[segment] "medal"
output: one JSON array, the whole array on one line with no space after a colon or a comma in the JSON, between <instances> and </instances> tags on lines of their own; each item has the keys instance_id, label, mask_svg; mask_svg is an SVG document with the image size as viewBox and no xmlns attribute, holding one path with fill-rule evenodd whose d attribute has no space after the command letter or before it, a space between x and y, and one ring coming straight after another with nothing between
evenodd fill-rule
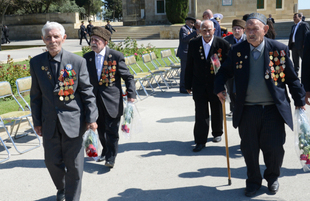
<instances>
[{"instance_id":1,"label":"medal","mask_svg":"<svg viewBox=\"0 0 310 201\"><path fill-rule=\"evenodd\" d=\"M267 73L265 76L265 79L269 79L269 75Z\"/></svg>"},{"instance_id":2,"label":"medal","mask_svg":"<svg viewBox=\"0 0 310 201\"><path fill-rule=\"evenodd\" d=\"M210 71L212 75L213 73L214 75L214 71Z\"/></svg>"},{"instance_id":3,"label":"medal","mask_svg":"<svg viewBox=\"0 0 310 201\"><path fill-rule=\"evenodd\" d=\"M273 58L273 56L268 57L270 58L271 61Z\"/></svg>"},{"instance_id":4,"label":"medal","mask_svg":"<svg viewBox=\"0 0 310 201\"><path fill-rule=\"evenodd\" d=\"M45 67L43 66L40 68L43 70L45 70Z\"/></svg>"},{"instance_id":5,"label":"medal","mask_svg":"<svg viewBox=\"0 0 310 201\"><path fill-rule=\"evenodd\" d=\"M285 78L282 78L281 81L284 82L285 82Z\"/></svg>"},{"instance_id":6,"label":"medal","mask_svg":"<svg viewBox=\"0 0 310 201\"><path fill-rule=\"evenodd\" d=\"M71 71L72 69L72 65L71 64L67 64L65 68L67 71Z\"/></svg>"},{"instance_id":7,"label":"medal","mask_svg":"<svg viewBox=\"0 0 310 201\"><path fill-rule=\"evenodd\" d=\"M277 84L279 83L275 82L275 86L279 85Z\"/></svg>"},{"instance_id":8,"label":"medal","mask_svg":"<svg viewBox=\"0 0 310 201\"><path fill-rule=\"evenodd\" d=\"M279 56L279 54L277 50L275 51L274 52L274 56L277 57Z\"/></svg>"},{"instance_id":9,"label":"medal","mask_svg":"<svg viewBox=\"0 0 310 201\"><path fill-rule=\"evenodd\" d=\"M239 65L236 65L236 69L240 68L239 67Z\"/></svg>"},{"instance_id":10,"label":"medal","mask_svg":"<svg viewBox=\"0 0 310 201\"><path fill-rule=\"evenodd\" d=\"M99 85L102 85L104 83L100 82L99 81Z\"/></svg>"},{"instance_id":11,"label":"medal","mask_svg":"<svg viewBox=\"0 0 310 201\"><path fill-rule=\"evenodd\" d=\"M75 97L72 93L70 96L70 99L74 99Z\"/></svg>"},{"instance_id":12,"label":"medal","mask_svg":"<svg viewBox=\"0 0 310 201\"><path fill-rule=\"evenodd\" d=\"M47 65L45 68L45 71L49 70L48 69Z\"/></svg>"},{"instance_id":13,"label":"medal","mask_svg":"<svg viewBox=\"0 0 310 201\"><path fill-rule=\"evenodd\" d=\"M65 101L69 101L69 97L67 95L65 98Z\"/></svg>"},{"instance_id":14,"label":"medal","mask_svg":"<svg viewBox=\"0 0 310 201\"><path fill-rule=\"evenodd\" d=\"M61 101L65 100L64 99L63 96L60 96L59 99Z\"/></svg>"},{"instance_id":15,"label":"medal","mask_svg":"<svg viewBox=\"0 0 310 201\"><path fill-rule=\"evenodd\" d=\"M242 67L241 63L239 66L240 70Z\"/></svg>"},{"instance_id":16,"label":"medal","mask_svg":"<svg viewBox=\"0 0 310 201\"><path fill-rule=\"evenodd\" d=\"M286 54L284 50L281 50L280 53L281 57L284 57Z\"/></svg>"},{"instance_id":17,"label":"medal","mask_svg":"<svg viewBox=\"0 0 310 201\"><path fill-rule=\"evenodd\" d=\"M239 52L237 52L237 56L240 57L241 57L241 53Z\"/></svg>"},{"instance_id":18,"label":"medal","mask_svg":"<svg viewBox=\"0 0 310 201\"><path fill-rule=\"evenodd\" d=\"M247 57L249 56L245 55L245 59L249 58Z\"/></svg>"}]
</instances>

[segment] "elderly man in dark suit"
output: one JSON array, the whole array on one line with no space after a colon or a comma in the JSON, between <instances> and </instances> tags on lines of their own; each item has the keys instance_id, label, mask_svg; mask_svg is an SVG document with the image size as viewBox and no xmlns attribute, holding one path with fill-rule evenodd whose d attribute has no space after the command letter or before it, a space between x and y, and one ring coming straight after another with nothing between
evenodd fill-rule
<instances>
[{"instance_id":1,"label":"elderly man in dark suit","mask_svg":"<svg viewBox=\"0 0 310 201\"><path fill-rule=\"evenodd\" d=\"M289 48L292 52L292 56L294 65L295 72L296 72L298 76L299 66L300 68L299 62L299 58L303 59L303 52L305 36L306 36L307 32L309 32L309 25L307 22L303 22L301 18L302 18L302 15L299 13L295 13L293 18L295 24L292 26L288 44Z\"/></svg>"},{"instance_id":2,"label":"elderly man in dark suit","mask_svg":"<svg viewBox=\"0 0 310 201\"><path fill-rule=\"evenodd\" d=\"M234 19L232 23L232 30L233 34L226 37L224 39L230 43L232 45L233 45L246 40L246 35L244 34L245 22L244 20L236 19ZM226 84L227 90L228 93L231 101L230 104L230 113L226 115L229 117L233 116L232 115L234 110L235 100L234 80L234 79L235 78L232 78L228 80Z\"/></svg>"},{"instance_id":3,"label":"elderly man in dark suit","mask_svg":"<svg viewBox=\"0 0 310 201\"><path fill-rule=\"evenodd\" d=\"M188 47L189 42L198 35L197 31L194 29L194 25L196 21L196 19L191 17L187 17L186 19L185 17L185 25L181 27L179 34L179 44L177 54L176 56L180 58L181 62L180 84L180 93L183 93L187 94L187 92L185 88L185 71L187 59Z\"/></svg>"},{"instance_id":4,"label":"elderly man in dark suit","mask_svg":"<svg viewBox=\"0 0 310 201\"><path fill-rule=\"evenodd\" d=\"M209 9L207 9L207 10L203 12L203 20L211 20L214 24L214 26L215 30L214 35L220 37L222 36L221 29L219 22L213 17L213 12Z\"/></svg>"},{"instance_id":5,"label":"elderly man in dark suit","mask_svg":"<svg viewBox=\"0 0 310 201\"><path fill-rule=\"evenodd\" d=\"M225 61L230 47L229 43L223 39L214 35L215 28L214 30L213 22L209 20L202 21L200 32L202 36L192 40L189 44L188 54L185 75L185 87L188 93L193 93L193 98L195 102L195 117L194 136L196 145L193 151L198 152L205 147L207 141L209 130L209 114L208 103L210 103L211 113L211 123L213 139L213 142L220 142L223 131L223 119L221 103L215 94L213 94L214 84L214 78L215 70L213 65L211 62L211 58L214 54L218 56L218 61L221 62Z\"/></svg>"},{"instance_id":6,"label":"elderly man in dark suit","mask_svg":"<svg viewBox=\"0 0 310 201\"><path fill-rule=\"evenodd\" d=\"M89 81L89 76L86 65L85 59L62 49L62 45L66 38L65 31L62 25L55 22L47 22L42 29L42 38L46 46L48 51L32 58L30 61L30 71L32 79L32 84L30 93L32 114L35 132L43 138L45 161L46 166L58 191L57 194L57 200L78 201L81 193L81 182L83 170L84 158L83 141L82 136L86 130L90 128L96 130L97 126L96 122L98 115L97 107L95 103L96 99L93 93L93 88Z\"/></svg>"},{"instance_id":7,"label":"elderly man in dark suit","mask_svg":"<svg viewBox=\"0 0 310 201\"><path fill-rule=\"evenodd\" d=\"M293 125L290 102L286 88L288 86L296 107L305 109L305 92L295 72L291 61L289 57L289 51L286 45L264 37L268 30L267 20L265 16L259 13L253 13L248 16L246 24L246 30L247 40L232 46L227 59L220 69L215 79L215 92L222 102L225 98L225 94L224 85L229 78L235 76L236 92L236 99L235 110L233 116L233 126L239 129L239 133L241 140L241 150L243 154L247 168L247 175L245 195L250 197L255 195L257 191L262 185L262 177L260 172L259 157L260 149L262 151L266 167L263 177L267 180L269 191L273 194L277 193L279 186L278 177L279 177L284 155L285 131L285 123L293 130Z\"/></svg>"},{"instance_id":8,"label":"elderly man in dark suit","mask_svg":"<svg viewBox=\"0 0 310 201\"><path fill-rule=\"evenodd\" d=\"M98 162L106 160L105 166L113 168L115 163L115 159L118 151L119 132L120 118L123 113L123 102L121 80L124 79L127 89L126 93L128 98L128 102L134 102L135 96L135 84L133 76L126 65L123 54L117 51L108 48L107 45L111 35L109 31L102 27L93 27L91 38L91 47L93 51L85 54L84 57L87 61L87 65L90 76L90 81L94 88L94 93L97 98L97 104L99 112L99 116L97 121L99 137L103 148L101 156Z\"/></svg>"}]
</instances>

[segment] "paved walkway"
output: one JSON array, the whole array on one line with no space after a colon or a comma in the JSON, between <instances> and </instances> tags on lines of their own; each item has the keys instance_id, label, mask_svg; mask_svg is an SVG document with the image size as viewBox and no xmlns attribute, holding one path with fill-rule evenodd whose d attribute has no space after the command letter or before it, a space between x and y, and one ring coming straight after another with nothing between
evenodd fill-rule
<instances>
[{"instance_id":1,"label":"paved walkway","mask_svg":"<svg viewBox=\"0 0 310 201\"><path fill-rule=\"evenodd\" d=\"M267 182L263 180L263 187L258 191L257 196L251 199L244 196L246 173L245 163L239 148L240 139L237 130L232 127L231 118L227 119L232 185L228 186L225 151L225 143L224 139L219 143L213 143L211 135L205 149L198 153L192 152L193 147L194 103L191 96L178 93L178 88L172 88L165 92L156 89L156 93L144 100L136 103L142 117L143 131L132 135L132 139L128 140L121 135L120 140L119 152L114 169L105 168L104 163L97 163L89 159L85 160L81 201L95 200L112 201L224 201L266 200L289 201L309 201L310 173L303 173L294 146L294 133L286 126L287 135L285 147L286 151L280 179L280 191L275 195L270 195L266 186ZM6 142L12 155L10 160L0 165L0 176L1 180L0 191L0 201L31 201L35 200L46 201L55 200L56 190L44 165L43 152L43 146L24 154L17 153L10 142ZM21 140L35 143L32 137L27 137ZM5 157L5 152L0 145L0 158ZM262 157L260 158L262 172L265 168ZM27 147L23 142L21 149ZM22 50L23 53L29 50ZM310 107L306 107L309 112Z\"/></svg>"}]
</instances>

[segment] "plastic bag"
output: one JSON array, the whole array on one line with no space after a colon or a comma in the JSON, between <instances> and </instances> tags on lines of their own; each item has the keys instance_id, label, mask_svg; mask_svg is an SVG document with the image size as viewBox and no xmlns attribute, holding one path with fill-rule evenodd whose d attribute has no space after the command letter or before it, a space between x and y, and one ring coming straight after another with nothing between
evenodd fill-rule
<instances>
[{"instance_id":1,"label":"plastic bag","mask_svg":"<svg viewBox=\"0 0 310 201\"><path fill-rule=\"evenodd\" d=\"M85 148L86 155L91 158L93 158L96 162L98 158L98 157L101 152L99 152L99 139L98 134L93 131L92 129L88 129L83 136L83 144Z\"/></svg>"},{"instance_id":2,"label":"plastic bag","mask_svg":"<svg viewBox=\"0 0 310 201\"><path fill-rule=\"evenodd\" d=\"M140 115L137 109L137 108L133 102L127 102L127 104L126 104L122 118L121 125L121 130L123 134L126 138L130 138L131 137L133 133L138 133L142 131L142 123Z\"/></svg>"},{"instance_id":3,"label":"plastic bag","mask_svg":"<svg viewBox=\"0 0 310 201\"><path fill-rule=\"evenodd\" d=\"M304 110L302 109L297 109L295 112L295 126L296 124L295 133L295 147L296 151L301 163L304 172L306 172L310 171L310 126L308 118Z\"/></svg>"}]
</instances>

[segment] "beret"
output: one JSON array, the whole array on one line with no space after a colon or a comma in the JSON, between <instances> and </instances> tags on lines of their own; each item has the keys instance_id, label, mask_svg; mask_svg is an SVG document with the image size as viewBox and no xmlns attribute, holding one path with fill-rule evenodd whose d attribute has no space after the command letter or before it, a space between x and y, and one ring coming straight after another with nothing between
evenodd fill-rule
<instances>
[{"instance_id":1,"label":"beret","mask_svg":"<svg viewBox=\"0 0 310 201\"><path fill-rule=\"evenodd\" d=\"M246 22L244 20L238 19L234 19L232 23L232 27L237 26L238 26L244 29L245 27Z\"/></svg>"},{"instance_id":2,"label":"beret","mask_svg":"<svg viewBox=\"0 0 310 201\"><path fill-rule=\"evenodd\" d=\"M252 13L248 16L247 21L251 19L256 19L260 21L265 25L267 24L267 18L265 17L266 16L260 13Z\"/></svg>"},{"instance_id":3,"label":"beret","mask_svg":"<svg viewBox=\"0 0 310 201\"><path fill-rule=\"evenodd\" d=\"M220 21L221 20L223 19L223 15L220 13L215 13L213 16L217 21L217 17Z\"/></svg>"},{"instance_id":4,"label":"beret","mask_svg":"<svg viewBox=\"0 0 310 201\"><path fill-rule=\"evenodd\" d=\"M111 32L106 29L102 27L101 27L96 26L92 28L92 31L91 36L95 35L96 36L103 38L105 41L109 41L111 37Z\"/></svg>"},{"instance_id":5,"label":"beret","mask_svg":"<svg viewBox=\"0 0 310 201\"><path fill-rule=\"evenodd\" d=\"M190 20L194 21L195 24L196 20L196 19L192 17L186 17L185 20Z\"/></svg>"}]
</instances>

